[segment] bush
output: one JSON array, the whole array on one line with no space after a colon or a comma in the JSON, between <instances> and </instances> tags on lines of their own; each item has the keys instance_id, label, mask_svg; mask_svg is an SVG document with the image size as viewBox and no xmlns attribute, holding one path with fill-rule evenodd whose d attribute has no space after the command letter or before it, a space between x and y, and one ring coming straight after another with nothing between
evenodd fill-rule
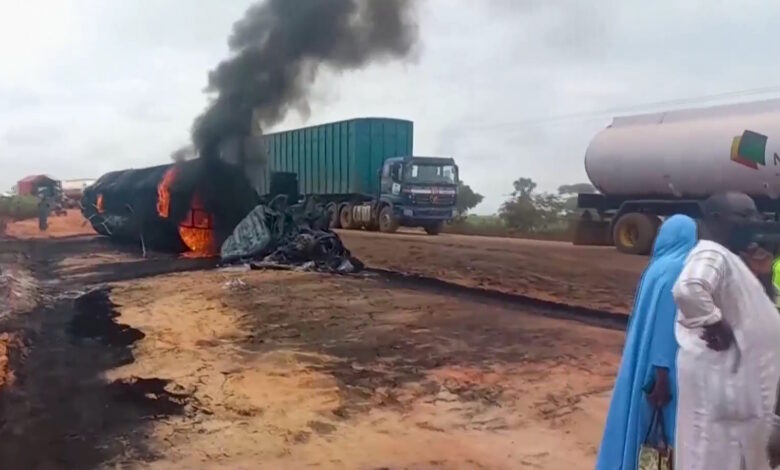
<instances>
[{"instance_id":1,"label":"bush","mask_svg":"<svg viewBox=\"0 0 780 470\"><path fill-rule=\"evenodd\" d=\"M28 219L37 217L38 209L38 198L31 196L13 196L11 197L0 197L0 217L16 220Z\"/></svg>"},{"instance_id":2,"label":"bush","mask_svg":"<svg viewBox=\"0 0 780 470\"><path fill-rule=\"evenodd\" d=\"M508 227L504 220L498 216L483 216L471 215L461 219L457 219L446 225L443 232L466 235L519 238L558 241L572 241L572 235L567 225L563 224L558 224L551 230L536 231L530 232Z\"/></svg>"}]
</instances>

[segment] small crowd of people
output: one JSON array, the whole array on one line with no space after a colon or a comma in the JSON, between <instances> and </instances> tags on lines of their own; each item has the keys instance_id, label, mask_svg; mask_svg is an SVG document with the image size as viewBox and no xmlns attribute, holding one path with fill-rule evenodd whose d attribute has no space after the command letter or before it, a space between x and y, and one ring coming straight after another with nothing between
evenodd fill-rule
<instances>
[{"instance_id":1,"label":"small crowd of people","mask_svg":"<svg viewBox=\"0 0 780 470\"><path fill-rule=\"evenodd\" d=\"M753 200L742 192L714 195L704 203L701 225L685 215L676 215L667 219L660 228L649 264L639 283L596 465L596 470L623 470L675 468L679 470L764 470L780 466L780 314L776 306L773 274L780 269L772 249L756 242L750 235L762 218Z\"/></svg>"}]
</instances>

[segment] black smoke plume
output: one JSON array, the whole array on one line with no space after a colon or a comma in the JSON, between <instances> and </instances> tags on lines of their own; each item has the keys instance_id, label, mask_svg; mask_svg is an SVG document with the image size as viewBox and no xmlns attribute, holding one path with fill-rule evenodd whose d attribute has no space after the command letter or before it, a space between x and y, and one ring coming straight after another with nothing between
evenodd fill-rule
<instances>
[{"instance_id":1,"label":"black smoke plume","mask_svg":"<svg viewBox=\"0 0 780 470\"><path fill-rule=\"evenodd\" d=\"M232 141L243 142L251 133L253 124L266 127L280 122L290 109L308 109L308 94L320 68L324 66L336 71L358 69L374 61L404 58L413 50L418 34L410 0L267 0L249 7L243 18L234 24L229 44L232 55L209 74L207 91L216 93L215 99L193 125L192 138L201 158L210 159L218 158L221 144Z\"/></svg>"},{"instance_id":2,"label":"black smoke plume","mask_svg":"<svg viewBox=\"0 0 780 470\"><path fill-rule=\"evenodd\" d=\"M190 149L183 148L173 154L174 164L136 171L132 170L104 176L85 197L84 204L95 225L112 216L134 221L122 236L132 238L141 230L155 230L153 240L176 250L183 249L175 227L187 216L196 192L212 217L217 238L221 242L260 200L247 178L244 165L230 165L226 161L241 163L251 143L249 137L262 131L251 127L256 124L263 128L280 122L290 109L307 110L309 91L322 66L337 72L361 68L375 61L404 58L413 50L417 40L417 27L412 14L412 0L266 0L250 7L242 18L234 24L229 41L231 56L209 73L207 91L214 94L214 99L202 115L195 120L192 129L192 139L198 158L190 159ZM170 217L162 219L156 211L157 188L164 175L173 165L176 169L176 176L170 188ZM238 149L238 161L232 156L224 159L225 148ZM97 214L97 197L102 194L105 213Z\"/></svg>"}]
</instances>

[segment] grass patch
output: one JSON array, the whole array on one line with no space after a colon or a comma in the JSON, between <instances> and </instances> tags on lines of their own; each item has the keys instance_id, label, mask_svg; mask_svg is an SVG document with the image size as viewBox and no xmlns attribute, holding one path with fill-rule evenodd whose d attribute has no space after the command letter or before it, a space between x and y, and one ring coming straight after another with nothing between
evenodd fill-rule
<instances>
[{"instance_id":1,"label":"grass patch","mask_svg":"<svg viewBox=\"0 0 780 470\"><path fill-rule=\"evenodd\" d=\"M38 198L31 196L14 196L10 197L0 196L0 217L8 219L17 220L28 219L37 217L38 209Z\"/></svg>"},{"instance_id":2,"label":"grass patch","mask_svg":"<svg viewBox=\"0 0 780 470\"><path fill-rule=\"evenodd\" d=\"M570 229L567 221L563 221L560 225L544 231L524 232L506 226L503 220L496 215L469 215L466 218L455 220L445 226L443 231L447 233L466 235L516 238L559 241L572 241L573 235Z\"/></svg>"}]
</instances>

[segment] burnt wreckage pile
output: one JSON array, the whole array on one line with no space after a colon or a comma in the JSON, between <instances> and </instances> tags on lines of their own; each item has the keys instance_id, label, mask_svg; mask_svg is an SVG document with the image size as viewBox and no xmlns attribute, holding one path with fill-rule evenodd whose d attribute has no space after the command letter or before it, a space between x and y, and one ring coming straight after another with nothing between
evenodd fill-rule
<instances>
[{"instance_id":1,"label":"burnt wreckage pile","mask_svg":"<svg viewBox=\"0 0 780 470\"><path fill-rule=\"evenodd\" d=\"M330 215L323 204L318 204L312 199L307 199L304 203L287 206L287 195L278 195L267 205L258 205L238 225L231 236L222 244L221 253L222 260L229 263L250 262L253 267L302 266L304 269L340 273L353 273L363 269L363 264L351 255L338 236L329 229ZM259 263L252 262L260 259Z\"/></svg>"},{"instance_id":2,"label":"burnt wreckage pile","mask_svg":"<svg viewBox=\"0 0 780 470\"><path fill-rule=\"evenodd\" d=\"M224 263L261 261L258 266L297 266L333 272L354 272L362 268L362 263L352 257L337 235L328 228L329 217L324 207L312 200L288 205L287 196L278 196L266 206L236 166L197 159L179 163L107 173L85 190L81 203L81 212L98 233L124 243L137 243L146 248L195 256L221 256Z\"/></svg>"}]
</instances>

